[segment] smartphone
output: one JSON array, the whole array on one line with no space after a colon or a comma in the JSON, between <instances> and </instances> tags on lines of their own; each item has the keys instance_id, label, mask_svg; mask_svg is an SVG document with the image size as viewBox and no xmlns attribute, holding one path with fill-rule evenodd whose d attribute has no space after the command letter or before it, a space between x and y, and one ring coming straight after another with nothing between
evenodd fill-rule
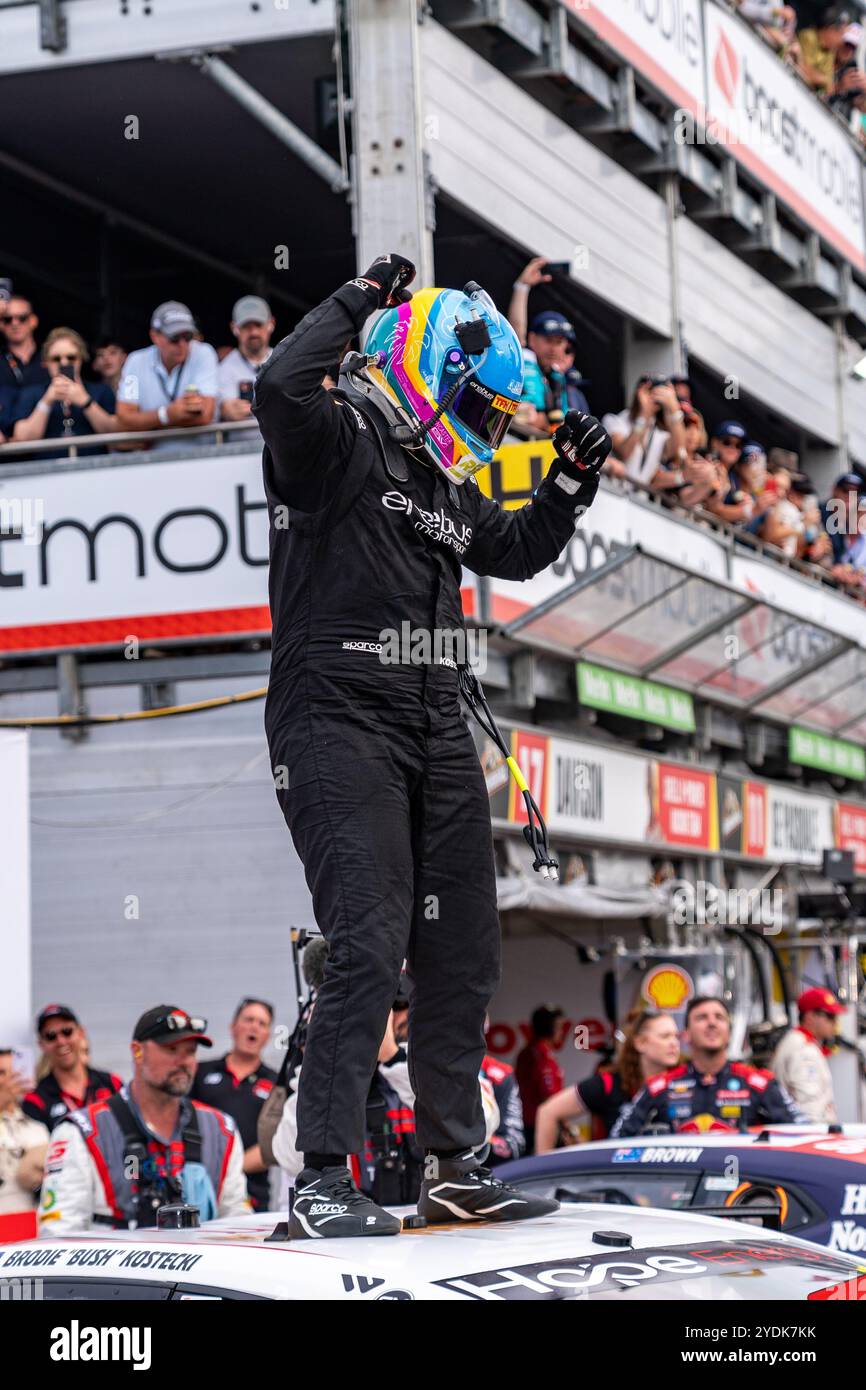
<instances>
[{"instance_id":1,"label":"smartphone","mask_svg":"<svg viewBox=\"0 0 866 1390\"><path fill-rule=\"evenodd\" d=\"M560 262L548 261L546 264L546 270L551 273L557 273L566 276L570 276L571 272L571 263L566 261Z\"/></svg>"},{"instance_id":2,"label":"smartphone","mask_svg":"<svg viewBox=\"0 0 866 1390\"><path fill-rule=\"evenodd\" d=\"M12 1048L12 1071L31 1082L35 1075L35 1061L32 1047Z\"/></svg>"},{"instance_id":3,"label":"smartphone","mask_svg":"<svg viewBox=\"0 0 866 1390\"><path fill-rule=\"evenodd\" d=\"M75 368L73 364L69 363L62 363L59 367L59 373L71 380L75 380Z\"/></svg>"},{"instance_id":4,"label":"smartphone","mask_svg":"<svg viewBox=\"0 0 866 1390\"><path fill-rule=\"evenodd\" d=\"M252 402L253 397L254 383L251 379L239 382L239 398L246 401Z\"/></svg>"}]
</instances>

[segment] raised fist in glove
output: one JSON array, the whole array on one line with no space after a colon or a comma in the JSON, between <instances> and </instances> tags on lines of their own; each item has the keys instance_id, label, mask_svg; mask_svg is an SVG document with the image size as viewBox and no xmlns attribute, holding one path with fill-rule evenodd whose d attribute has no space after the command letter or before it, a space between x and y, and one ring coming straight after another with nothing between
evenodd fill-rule
<instances>
[{"instance_id":1,"label":"raised fist in glove","mask_svg":"<svg viewBox=\"0 0 866 1390\"><path fill-rule=\"evenodd\" d=\"M612 448L612 441L598 420L593 416L573 410L567 413L563 422L553 434L553 441L556 452L562 462L576 471L577 476L598 476Z\"/></svg>"},{"instance_id":2,"label":"raised fist in glove","mask_svg":"<svg viewBox=\"0 0 866 1390\"><path fill-rule=\"evenodd\" d=\"M396 253L389 253L378 257L364 274L359 281L378 290L380 308L391 307L411 300L411 293L403 287L415 278L416 268L412 262Z\"/></svg>"}]
</instances>

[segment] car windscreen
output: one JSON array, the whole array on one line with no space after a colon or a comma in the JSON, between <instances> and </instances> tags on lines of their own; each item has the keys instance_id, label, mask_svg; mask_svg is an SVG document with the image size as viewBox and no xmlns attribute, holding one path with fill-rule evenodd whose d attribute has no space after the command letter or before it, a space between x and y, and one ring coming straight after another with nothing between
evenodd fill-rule
<instances>
[{"instance_id":1,"label":"car windscreen","mask_svg":"<svg viewBox=\"0 0 866 1390\"><path fill-rule=\"evenodd\" d=\"M690 1206L701 1176L700 1172L674 1172L648 1169L608 1167L600 1170L549 1174L520 1183L519 1188L567 1203L572 1202L587 1202L673 1209L683 1209Z\"/></svg>"}]
</instances>

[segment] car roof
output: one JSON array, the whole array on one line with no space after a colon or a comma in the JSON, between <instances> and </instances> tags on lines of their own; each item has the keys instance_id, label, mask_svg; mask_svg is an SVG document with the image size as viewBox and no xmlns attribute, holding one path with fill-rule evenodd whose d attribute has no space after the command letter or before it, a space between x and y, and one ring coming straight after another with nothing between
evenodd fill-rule
<instances>
[{"instance_id":1,"label":"car roof","mask_svg":"<svg viewBox=\"0 0 866 1390\"><path fill-rule=\"evenodd\" d=\"M839 1182L848 1166L851 1182L860 1179L857 1169L866 1166L866 1126L849 1126L844 1134L829 1134L827 1126L781 1126L745 1133L726 1133L645 1135L584 1143L509 1162L500 1169L500 1175L512 1181L592 1169L593 1165L621 1169L633 1163L647 1168L653 1163L664 1169L680 1170L686 1167L697 1171L700 1164L716 1172L731 1153L748 1151L748 1165L757 1172L777 1171L779 1177L787 1177L804 1172L804 1163L816 1180ZM850 1130L863 1130L859 1136Z\"/></svg>"},{"instance_id":2,"label":"car roof","mask_svg":"<svg viewBox=\"0 0 866 1390\"><path fill-rule=\"evenodd\" d=\"M278 1216L261 1214L210 1222L197 1229L178 1231L120 1231L41 1239L0 1247L0 1277L122 1279L227 1290L272 1299L334 1299L372 1291L377 1298L452 1298L466 1295L440 1282L518 1266L531 1267L606 1255L633 1258L639 1250L670 1251L693 1244L749 1245L781 1244L812 1252L811 1260L824 1263L815 1276L824 1279L823 1265L833 1275L858 1268L855 1260L833 1253L833 1265L826 1265L827 1251L803 1241L740 1223L685 1213L587 1204L564 1207L554 1214L522 1223L437 1226L389 1237L267 1243ZM610 1231L630 1239L620 1244Z\"/></svg>"}]
</instances>

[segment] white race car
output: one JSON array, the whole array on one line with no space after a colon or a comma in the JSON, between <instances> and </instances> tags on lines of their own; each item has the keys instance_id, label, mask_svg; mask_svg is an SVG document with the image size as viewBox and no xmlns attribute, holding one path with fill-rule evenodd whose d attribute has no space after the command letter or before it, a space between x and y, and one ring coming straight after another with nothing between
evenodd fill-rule
<instances>
[{"instance_id":1,"label":"white race car","mask_svg":"<svg viewBox=\"0 0 866 1390\"><path fill-rule=\"evenodd\" d=\"M0 1296L52 1300L336 1300L617 1300L742 1301L866 1300L866 1262L754 1225L684 1213L588 1205L564 1207L551 1216L509 1225L453 1225L410 1230L391 1238L269 1242L276 1218L260 1215L214 1221L196 1229L125 1231L33 1240L0 1247Z\"/></svg>"}]
</instances>

